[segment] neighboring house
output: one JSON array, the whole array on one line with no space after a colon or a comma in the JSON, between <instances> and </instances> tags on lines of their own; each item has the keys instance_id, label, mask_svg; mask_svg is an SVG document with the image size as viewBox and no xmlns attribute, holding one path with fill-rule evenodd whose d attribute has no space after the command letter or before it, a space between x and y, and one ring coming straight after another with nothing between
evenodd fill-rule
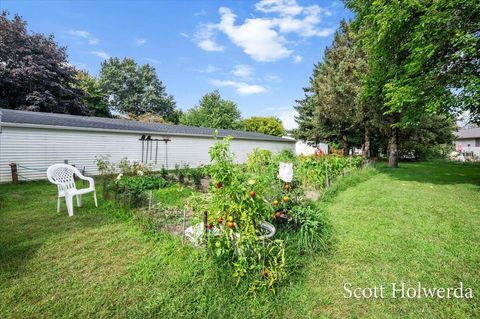
<instances>
[{"instance_id":1,"label":"neighboring house","mask_svg":"<svg viewBox=\"0 0 480 319\"><path fill-rule=\"evenodd\" d=\"M454 143L455 145L455 150L464 153L468 153L473 152L475 155L480 156L480 128L469 128L467 129L460 129L456 134L456 139Z\"/></svg>"},{"instance_id":2,"label":"neighboring house","mask_svg":"<svg viewBox=\"0 0 480 319\"><path fill-rule=\"evenodd\" d=\"M323 143L319 143L316 147L312 146L305 142L301 141L297 141L295 145L295 153L298 155L310 155L314 154L319 148L324 154L328 154L328 144Z\"/></svg>"},{"instance_id":3,"label":"neighboring house","mask_svg":"<svg viewBox=\"0 0 480 319\"><path fill-rule=\"evenodd\" d=\"M85 168L86 174L93 175L99 174L95 162L97 156L108 155L112 162L117 162L123 158L151 165L156 169L163 167L174 168L176 164L196 167L210 162L209 149L214 143L214 129L165 124L147 123L127 120L34 112L0 109L0 182L7 182L11 180L10 163L17 163L20 180L39 179L46 178L46 170L48 166L66 161L80 169ZM247 155L257 147L277 152L285 148L295 151L295 140L261 134L259 133L219 129L218 137L232 136L231 149L235 154L238 162L246 161Z\"/></svg>"}]
</instances>

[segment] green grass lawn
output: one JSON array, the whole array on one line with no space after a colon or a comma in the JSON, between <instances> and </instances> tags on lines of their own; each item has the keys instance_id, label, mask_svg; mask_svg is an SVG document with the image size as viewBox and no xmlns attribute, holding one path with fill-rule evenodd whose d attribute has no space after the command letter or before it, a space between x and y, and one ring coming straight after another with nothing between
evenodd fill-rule
<instances>
[{"instance_id":1,"label":"green grass lawn","mask_svg":"<svg viewBox=\"0 0 480 319\"><path fill-rule=\"evenodd\" d=\"M0 185L0 318L200 318L461 318L479 318L480 311L480 166L430 162L402 164L399 169L388 169L382 166L347 177L336 184L337 192L318 204L327 212L334 233L329 251L306 257L301 268L273 293L259 294L256 299L245 293L245 286L236 288L220 269L193 248L170 235L147 233L127 214L100 198L100 208L94 209L92 197L85 196L83 208L75 208L75 216L69 219L63 205L61 214L56 213L56 188L44 181L17 185ZM344 299L344 282L360 288L404 282L413 286L420 282L426 287L455 287L460 282L473 289L474 299L383 299ZM172 190L156 195L178 205L183 202L170 196L184 196Z\"/></svg>"}]
</instances>

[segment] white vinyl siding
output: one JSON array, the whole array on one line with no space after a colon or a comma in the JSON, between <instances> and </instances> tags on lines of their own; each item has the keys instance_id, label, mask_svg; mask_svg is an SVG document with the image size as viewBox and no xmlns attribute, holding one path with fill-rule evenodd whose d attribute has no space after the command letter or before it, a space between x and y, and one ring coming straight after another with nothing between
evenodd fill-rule
<instances>
[{"instance_id":1,"label":"white vinyl siding","mask_svg":"<svg viewBox=\"0 0 480 319\"><path fill-rule=\"evenodd\" d=\"M142 133L94 131L47 128L31 128L7 126L3 126L0 135L0 182L7 182L11 180L11 176L9 163L17 163L20 180L31 179L46 179L46 167L56 163L62 163L66 160L81 170L85 167L87 175L98 175L94 157L101 155L109 155L112 162L117 162L126 156L131 161L142 161L142 143L140 139ZM189 136L169 136L150 134L152 139L162 139L167 136L170 140L167 145L168 159L168 167L172 168L177 164L186 164L193 168L210 162L208 151L214 142L213 138ZM236 154L238 162L243 162L255 147L262 148L277 152L285 148L293 150L295 145L294 141L273 141L234 139L231 144L231 149ZM160 169L166 162L165 142L159 140L156 169ZM156 142L151 142L153 154L148 156L148 164L154 164L155 158ZM144 155L146 147L146 142L144 142Z\"/></svg>"}]
</instances>

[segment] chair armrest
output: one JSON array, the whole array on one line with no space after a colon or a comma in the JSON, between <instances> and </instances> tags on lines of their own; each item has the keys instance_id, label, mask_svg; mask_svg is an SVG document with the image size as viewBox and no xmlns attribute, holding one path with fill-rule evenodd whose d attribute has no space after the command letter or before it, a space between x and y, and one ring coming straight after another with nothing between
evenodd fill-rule
<instances>
[{"instance_id":1,"label":"chair armrest","mask_svg":"<svg viewBox=\"0 0 480 319\"><path fill-rule=\"evenodd\" d=\"M77 175L80 179L88 181L90 185L90 187L93 187L94 189L94 180L93 178L84 176L80 174L81 175Z\"/></svg>"}]
</instances>

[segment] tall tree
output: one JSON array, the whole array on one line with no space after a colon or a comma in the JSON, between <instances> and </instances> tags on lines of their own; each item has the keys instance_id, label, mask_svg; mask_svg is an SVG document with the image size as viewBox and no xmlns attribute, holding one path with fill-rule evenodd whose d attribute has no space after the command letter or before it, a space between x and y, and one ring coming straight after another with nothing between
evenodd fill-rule
<instances>
[{"instance_id":1,"label":"tall tree","mask_svg":"<svg viewBox=\"0 0 480 319\"><path fill-rule=\"evenodd\" d=\"M0 16L0 107L33 111L63 113L78 114L84 115L88 113L87 108L81 104L81 100L83 95L81 90L74 87L76 70L67 62L66 47L59 47L52 34L48 37L38 33L28 33L26 23L20 16L16 15L10 21L8 13L4 11Z\"/></svg>"},{"instance_id":2,"label":"tall tree","mask_svg":"<svg viewBox=\"0 0 480 319\"><path fill-rule=\"evenodd\" d=\"M82 100L84 105L88 108L89 114L93 116L104 117L111 117L111 113L108 106L108 100L106 94L102 91L98 82L96 78L88 74L87 72L79 70L76 76L76 86L84 92L84 95Z\"/></svg>"},{"instance_id":3,"label":"tall tree","mask_svg":"<svg viewBox=\"0 0 480 319\"><path fill-rule=\"evenodd\" d=\"M389 146L389 165L395 167L398 161L399 128L414 126L419 123L424 112L448 114L453 111L468 110L476 120L480 122L480 105L478 101L480 96L480 36L480 3L475 0L402 1L392 1L348 0L346 5L356 13L354 26L368 55L368 71L366 75L363 89L364 95L381 102L390 123Z\"/></svg>"},{"instance_id":4,"label":"tall tree","mask_svg":"<svg viewBox=\"0 0 480 319\"><path fill-rule=\"evenodd\" d=\"M205 94L200 100L198 105L190 109L181 117L180 122L181 124L200 127L218 128L227 129L242 129L241 114L236 104L232 101L222 99L218 91Z\"/></svg>"},{"instance_id":5,"label":"tall tree","mask_svg":"<svg viewBox=\"0 0 480 319\"><path fill-rule=\"evenodd\" d=\"M126 114L132 114L137 116L148 113L156 114L167 120L171 119L175 119L175 109L176 105L173 96L167 94L165 87L158 77L154 68L147 64L140 66L132 59L128 58L121 60L118 58L110 58L102 62L100 74L100 86L109 98L109 102L112 108L121 113Z\"/></svg>"},{"instance_id":6,"label":"tall tree","mask_svg":"<svg viewBox=\"0 0 480 319\"><path fill-rule=\"evenodd\" d=\"M286 133L282 123L279 118L273 117L251 117L243 120L244 129L247 131L256 132L276 136L282 136Z\"/></svg>"},{"instance_id":7,"label":"tall tree","mask_svg":"<svg viewBox=\"0 0 480 319\"><path fill-rule=\"evenodd\" d=\"M348 23L342 20L340 29L336 32L332 46L326 49L323 61L315 66L310 82L311 87L304 89L306 96L304 100L298 100L296 108L299 114L296 119L301 128L295 132L297 136L315 142L323 141L339 145L347 151L350 147L361 145L365 134L365 128L368 124L364 113L364 104L357 98L361 85L359 73L364 71L363 52L355 47Z\"/></svg>"}]
</instances>

